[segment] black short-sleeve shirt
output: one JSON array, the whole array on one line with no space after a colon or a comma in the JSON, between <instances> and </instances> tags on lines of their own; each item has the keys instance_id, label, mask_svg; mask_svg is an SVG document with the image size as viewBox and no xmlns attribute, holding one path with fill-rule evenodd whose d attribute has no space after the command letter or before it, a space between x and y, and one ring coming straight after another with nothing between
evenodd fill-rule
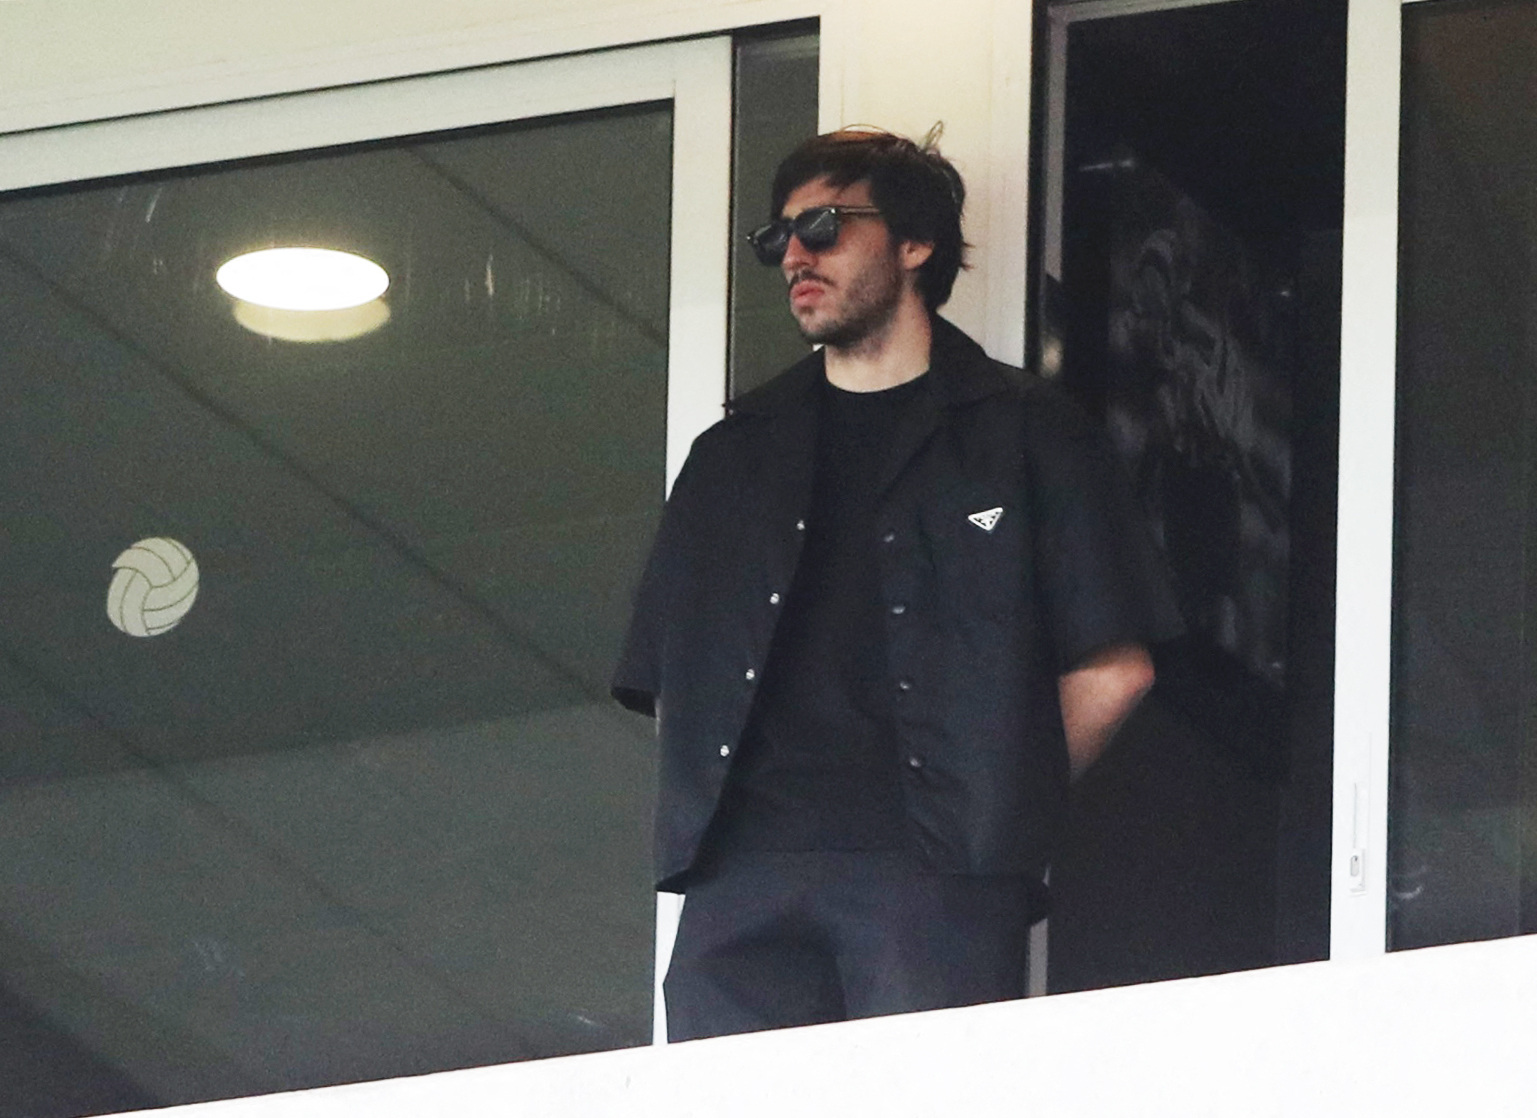
<instances>
[{"instance_id":1,"label":"black short-sleeve shirt","mask_svg":"<svg viewBox=\"0 0 1537 1118\"><path fill-rule=\"evenodd\" d=\"M1057 700L1056 678L1098 649L1123 642L1152 643L1178 635L1181 628L1160 555L1135 508L1118 462L1098 430L1060 392L989 360L974 341L936 318L930 371L892 434L890 453L875 483L871 579L878 592L885 662L876 673L890 700L891 735L909 844L930 867L944 872L1040 874L1049 861L1065 805L1068 765ZM661 755L656 834L657 873L661 888L677 888L695 859L735 761L801 554L813 495L817 395L826 377L817 354L736 402L727 418L699 437L677 479L636 597L634 616L614 681L614 696L633 709L658 715Z\"/></svg>"}]
</instances>

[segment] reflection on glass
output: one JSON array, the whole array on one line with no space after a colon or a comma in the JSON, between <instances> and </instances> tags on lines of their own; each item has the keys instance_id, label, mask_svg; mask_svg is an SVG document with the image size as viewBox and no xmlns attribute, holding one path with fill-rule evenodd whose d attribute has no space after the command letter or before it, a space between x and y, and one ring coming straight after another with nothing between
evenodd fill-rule
<instances>
[{"instance_id":1,"label":"reflection on glass","mask_svg":"<svg viewBox=\"0 0 1537 1118\"><path fill-rule=\"evenodd\" d=\"M1093 771L1075 787L1070 829L1052 871L1048 988L1060 992L1324 958L1328 952L1341 197L1343 180L1346 7L1333 1L1096 6L1054 0L1044 13L1053 48L1039 57L1041 159L1032 351L1034 372L1057 381L1102 423L1167 557L1188 636L1157 651L1158 685Z\"/></svg>"},{"instance_id":2,"label":"reflection on glass","mask_svg":"<svg viewBox=\"0 0 1537 1118\"><path fill-rule=\"evenodd\" d=\"M1397 546L1389 888L1391 946L1405 948L1537 932L1537 741L1534 737L1537 597L1537 212L1537 6L1521 2L1461 1L1405 7Z\"/></svg>"},{"instance_id":3,"label":"reflection on glass","mask_svg":"<svg viewBox=\"0 0 1537 1118\"><path fill-rule=\"evenodd\" d=\"M7 1099L32 1116L116 1110L643 1043L650 1033L652 899L647 849L653 781L650 730L609 703L605 685L664 484L671 108L651 106L0 198L0 362L7 389L0 438L0 1008ZM254 243L347 243L390 272L389 327L325 346L288 345L240 326L212 277L220 262ZM104 614L117 555L151 540L176 540L197 560L196 606L153 639L129 640ZM119 612L148 623L156 578L123 586Z\"/></svg>"},{"instance_id":4,"label":"reflection on glass","mask_svg":"<svg viewBox=\"0 0 1537 1118\"><path fill-rule=\"evenodd\" d=\"M734 126L730 352L730 394L736 397L760 385L809 352L787 310L785 284L777 269L766 269L757 262L745 237L768 218L771 181L779 163L795 146L817 132L818 90L818 37L815 31L786 33L740 38L735 51L736 116Z\"/></svg>"},{"instance_id":5,"label":"reflection on glass","mask_svg":"<svg viewBox=\"0 0 1537 1118\"><path fill-rule=\"evenodd\" d=\"M383 327L390 319L389 305L382 299L374 299L357 306L315 310L297 310L261 305L234 298L232 312L237 323L256 334L289 342L309 343L349 341Z\"/></svg>"},{"instance_id":6,"label":"reflection on glass","mask_svg":"<svg viewBox=\"0 0 1537 1118\"><path fill-rule=\"evenodd\" d=\"M191 552L175 539L149 538L136 542L113 561L113 574L107 596L107 617L121 632L138 637L156 636L171 630L184 618L196 600L199 578L198 566Z\"/></svg>"},{"instance_id":7,"label":"reflection on glass","mask_svg":"<svg viewBox=\"0 0 1537 1118\"><path fill-rule=\"evenodd\" d=\"M326 248L293 246L263 249L238 255L221 265L214 276L220 287L238 300L269 308L298 311L339 310L363 305L382 296L389 286L389 275L377 264L357 254Z\"/></svg>"}]
</instances>

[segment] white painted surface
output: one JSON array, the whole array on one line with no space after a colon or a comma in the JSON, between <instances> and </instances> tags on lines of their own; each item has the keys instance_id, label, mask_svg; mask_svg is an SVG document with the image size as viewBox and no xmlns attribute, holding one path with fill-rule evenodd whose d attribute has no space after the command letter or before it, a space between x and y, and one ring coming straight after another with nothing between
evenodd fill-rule
<instances>
[{"instance_id":1,"label":"white painted surface","mask_svg":"<svg viewBox=\"0 0 1537 1118\"><path fill-rule=\"evenodd\" d=\"M984 323L980 333L993 357L1021 366L1025 360L1025 298L1028 260L1027 239L1032 32L1029 4L1004 2L997 7L993 24L988 106L990 133L986 149L988 170L978 202L973 205L968 237L986 251L976 261L985 270Z\"/></svg>"},{"instance_id":2,"label":"white painted surface","mask_svg":"<svg viewBox=\"0 0 1537 1118\"><path fill-rule=\"evenodd\" d=\"M732 47L728 36L651 48L668 52L674 99L671 283L669 310L669 372L666 473L669 490L696 436L724 415L727 355L732 109ZM607 53L594 57L600 61L613 57Z\"/></svg>"},{"instance_id":3,"label":"white painted surface","mask_svg":"<svg viewBox=\"0 0 1537 1118\"><path fill-rule=\"evenodd\" d=\"M1537 937L1516 939L907 1016L490 1068L158 1111L184 1118L389 1118L426 1115L627 1115L663 1118L846 1115L918 1116L1067 1115L1189 1118L1198 1115L1514 1115L1530 1113L1537 1094Z\"/></svg>"},{"instance_id":4,"label":"white painted surface","mask_svg":"<svg viewBox=\"0 0 1537 1118\"><path fill-rule=\"evenodd\" d=\"M30 0L0 9L0 132L26 129L544 57L647 42L817 15L819 0L518 0L459 0L447 7L399 0L271 0L258 4L224 0Z\"/></svg>"},{"instance_id":5,"label":"white painted surface","mask_svg":"<svg viewBox=\"0 0 1537 1118\"><path fill-rule=\"evenodd\" d=\"M681 894L660 892L656 896L656 926L653 1015L653 1044L660 1045L667 1043L667 1031L665 1001L663 986L667 967L675 944L685 898Z\"/></svg>"},{"instance_id":6,"label":"white painted surface","mask_svg":"<svg viewBox=\"0 0 1537 1118\"><path fill-rule=\"evenodd\" d=\"M940 150L959 168L968 186L965 233L973 246L970 271L962 273L944 314L1003 360L1018 361L1023 354L1026 200L1028 170L1030 18L1027 5L1015 0L963 0L945 5L923 0L830 0L822 25L823 79L821 124L825 129L844 123L874 124L921 138L937 120L946 124Z\"/></svg>"},{"instance_id":7,"label":"white painted surface","mask_svg":"<svg viewBox=\"0 0 1537 1118\"><path fill-rule=\"evenodd\" d=\"M1385 951L1388 758L1391 658L1397 301L1398 156L1401 38L1399 0L1351 0L1348 39L1339 460L1333 855L1331 958L1346 960ZM1352 882L1350 861L1362 857L1361 874Z\"/></svg>"}]
</instances>

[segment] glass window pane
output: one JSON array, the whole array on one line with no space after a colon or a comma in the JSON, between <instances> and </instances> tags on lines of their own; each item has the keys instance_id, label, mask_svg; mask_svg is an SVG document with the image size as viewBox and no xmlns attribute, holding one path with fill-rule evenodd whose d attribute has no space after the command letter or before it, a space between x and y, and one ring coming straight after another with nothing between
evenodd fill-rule
<instances>
[{"instance_id":1,"label":"glass window pane","mask_svg":"<svg viewBox=\"0 0 1537 1118\"><path fill-rule=\"evenodd\" d=\"M672 107L654 105L0 198L0 526L0 1019L0 1048L43 1115L167 1104L644 1043L650 1035L653 900L648 852L654 781L650 726L609 701L606 682L664 489ZM350 250L382 264L392 281L381 302L341 315L243 308L218 288L214 271L237 252L294 243Z\"/></svg>"},{"instance_id":2,"label":"glass window pane","mask_svg":"<svg viewBox=\"0 0 1537 1118\"><path fill-rule=\"evenodd\" d=\"M732 286L730 389L733 397L757 387L808 352L787 309L785 286L778 269L761 266L746 240L747 233L769 219L770 186L778 164L795 146L816 133L818 108L818 34L794 28L766 35L740 38L736 45L736 110L733 151Z\"/></svg>"},{"instance_id":3,"label":"glass window pane","mask_svg":"<svg viewBox=\"0 0 1537 1118\"><path fill-rule=\"evenodd\" d=\"M1048 987L1061 992L1324 958L1328 951L1340 257L1343 177L1346 6L1330 0L1166 5L1048 5L1046 97L1040 199L1042 242L1036 285L1035 371L1059 382L1102 422L1166 551L1188 636L1157 650L1158 684L1100 762L1076 785L1067 841L1052 871Z\"/></svg>"},{"instance_id":4,"label":"glass window pane","mask_svg":"<svg viewBox=\"0 0 1537 1118\"><path fill-rule=\"evenodd\" d=\"M1537 931L1537 791L1532 623L1537 616L1537 484L1537 348L1537 214L1531 185L1537 181L1537 7L1527 2L1460 1L1406 6L1404 22L1396 602L1389 875L1390 945L1401 949Z\"/></svg>"}]
</instances>

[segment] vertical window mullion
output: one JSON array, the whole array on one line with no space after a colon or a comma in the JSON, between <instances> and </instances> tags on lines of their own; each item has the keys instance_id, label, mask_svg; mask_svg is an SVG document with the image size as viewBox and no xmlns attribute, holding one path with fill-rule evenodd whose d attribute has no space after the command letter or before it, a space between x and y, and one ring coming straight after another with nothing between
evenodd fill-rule
<instances>
[{"instance_id":1,"label":"vertical window mullion","mask_svg":"<svg viewBox=\"0 0 1537 1118\"><path fill-rule=\"evenodd\" d=\"M1400 0L1351 0L1348 31L1339 475L1331 959L1369 957L1385 951L1389 698L1391 654L1397 299L1398 164L1401 40Z\"/></svg>"}]
</instances>

